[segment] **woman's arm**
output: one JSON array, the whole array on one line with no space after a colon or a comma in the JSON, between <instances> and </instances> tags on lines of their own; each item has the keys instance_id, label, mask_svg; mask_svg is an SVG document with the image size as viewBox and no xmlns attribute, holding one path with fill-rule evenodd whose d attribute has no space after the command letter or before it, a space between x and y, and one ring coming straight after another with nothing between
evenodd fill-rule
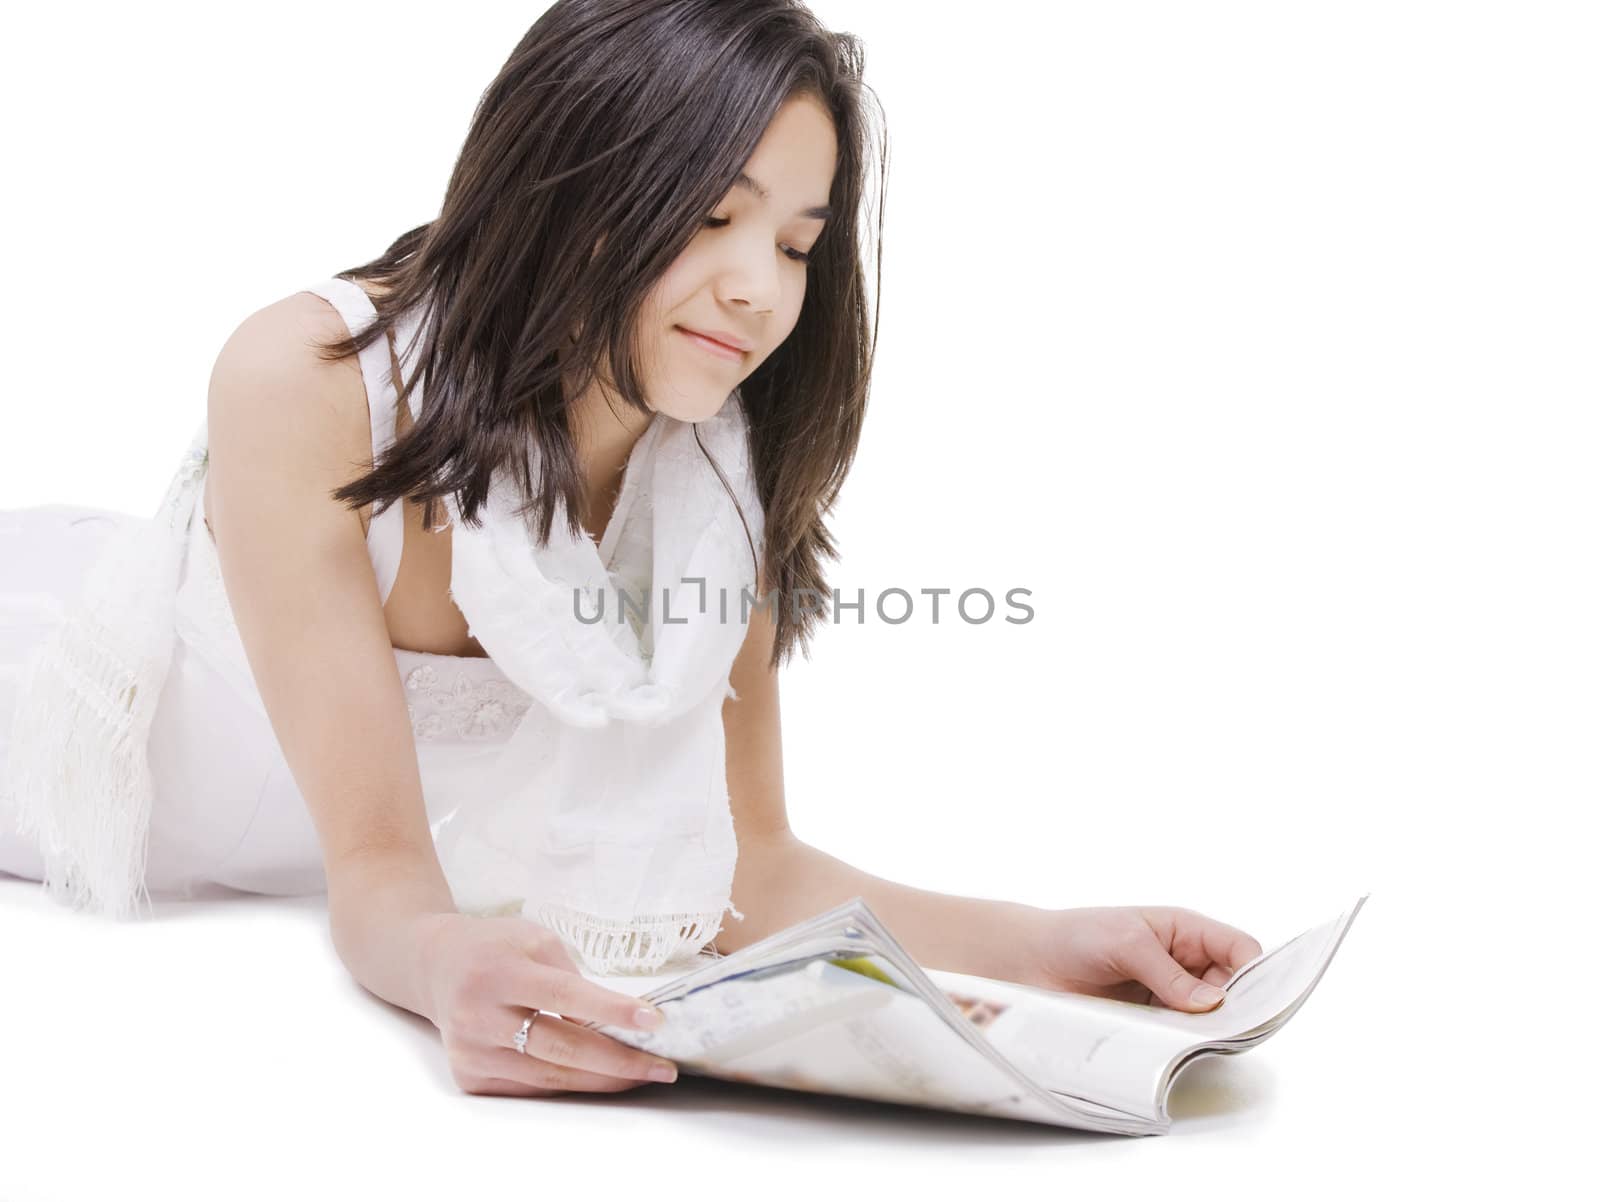
<instances>
[{"instance_id":1,"label":"woman's arm","mask_svg":"<svg viewBox=\"0 0 1600 1202\"><path fill-rule=\"evenodd\" d=\"M728 782L739 846L732 898L746 918L734 921L716 938L717 951L730 953L856 896L864 898L915 960L927 967L1186 1010L1207 1010L1219 1004L1232 973L1262 950L1246 933L1186 909L1174 907L1102 907L1048 910L1016 903L935 893L880 879L798 840L789 829L782 780L781 727L776 673L768 668L774 630L765 607L752 614L751 627L729 679L739 697L724 702Z\"/></svg>"},{"instance_id":2,"label":"woman's arm","mask_svg":"<svg viewBox=\"0 0 1600 1202\"><path fill-rule=\"evenodd\" d=\"M749 630L729 677L738 698L723 703L728 785L739 845L732 900L746 918L728 920L715 942L719 952L729 953L856 896L862 896L912 955L925 966L1015 981L1024 970L1017 952L1019 942L1043 924L1047 912L1031 906L931 892L875 877L797 839L789 828L783 787L781 733L777 672L768 667L775 630L766 606L752 611Z\"/></svg>"},{"instance_id":3,"label":"woman's arm","mask_svg":"<svg viewBox=\"0 0 1600 1202\"><path fill-rule=\"evenodd\" d=\"M1032 984L1029 964L1018 952L1033 941L1048 912L1025 904L937 893L875 877L789 835L757 842L748 852L742 839L734 895L746 921L731 921L731 934L719 935L715 945L720 952L728 953L857 896L863 897L921 966Z\"/></svg>"},{"instance_id":4,"label":"woman's arm","mask_svg":"<svg viewBox=\"0 0 1600 1202\"><path fill-rule=\"evenodd\" d=\"M370 423L358 363L322 363L307 344L340 333L343 321L317 297L301 293L249 317L225 347L213 373L210 404L211 514L229 599L274 731L316 826L327 876L331 933L337 952L356 980L373 994L428 1019L439 1029L454 1081L468 1092L532 1097L570 1091L615 1092L674 1075L672 1063L584 1027L586 1021L650 1029L661 1016L634 996L586 981L557 934L521 917L482 918L458 914L431 839L411 726L360 518L328 495L371 461Z\"/></svg>"},{"instance_id":5,"label":"woman's arm","mask_svg":"<svg viewBox=\"0 0 1600 1202\"><path fill-rule=\"evenodd\" d=\"M301 292L249 316L228 340L213 369L208 402L210 455L207 512L240 636L275 734L317 829L328 882L330 925L336 951L358 981L373 993L412 1012L427 1014L416 958L427 916L455 912L427 822L413 737L360 516L328 495L371 462L371 429L364 384L357 361L321 362L309 344L347 332L337 312L318 296Z\"/></svg>"}]
</instances>

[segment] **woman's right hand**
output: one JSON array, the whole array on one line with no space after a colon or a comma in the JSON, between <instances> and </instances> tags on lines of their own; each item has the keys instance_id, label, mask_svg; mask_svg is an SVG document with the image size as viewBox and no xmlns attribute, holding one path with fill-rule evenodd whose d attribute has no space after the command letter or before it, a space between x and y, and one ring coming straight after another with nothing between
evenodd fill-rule
<instances>
[{"instance_id":1,"label":"woman's right hand","mask_svg":"<svg viewBox=\"0 0 1600 1202\"><path fill-rule=\"evenodd\" d=\"M647 1031L660 1024L659 1011L628 995L603 988L583 977L559 936L538 923L519 917L484 917L447 913L425 915L418 929L424 995L430 1004L428 1016L440 1031L455 1083L468 1094L547 1096L572 1091L618 1092L652 1081L674 1081L677 1069L672 1062L626 1045L579 1024L585 1020ZM529 1031L525 1054L516 1050L512 1039L533 1010L554 1011L540 1015ZM657 1016L654 1023L639 1020L640 1007ZM667 1075L651 1076L653 1068Z\"/></svg>"}]
</instances>

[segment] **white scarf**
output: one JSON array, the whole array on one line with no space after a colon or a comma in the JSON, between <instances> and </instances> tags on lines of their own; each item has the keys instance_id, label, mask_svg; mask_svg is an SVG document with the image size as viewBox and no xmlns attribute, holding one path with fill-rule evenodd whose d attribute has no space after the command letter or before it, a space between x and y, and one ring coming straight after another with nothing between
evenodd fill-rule
<instances>
[{"instance_id":1,"label":"white scarf","mask_svg":"<svg viewBox=\"0 0 1600 1202\"><path fill-rule=\"evenodd\" d=\"M21 675L0 794L0 821L10 809L19 833L36 838L44 869L43 885L52 898L83 909L123 919L149 898L144 883L153 782L147 755L148 736L171 661L174 639L173 613L188 525L207 460L203 422L152 520L132 520L110 537L87 573L81 595L30 658Z\"/></svg>"},{"instance_id":2,"label":"white scarf","mask_svg":"<svg viewBox=\"0 0 1600 1202\"><path fill-rule=\"evenodd\" d=\"M654 971L667 961L694 955L716 935L729 901L736 849L727 795L721 706L733 692L727 676L743 640L764 523L749 461L743 405L736 391L716 416L692 425L658 413L632 452L605 546L616 553L612 577L591 540L569 534L560 503L547 547L535 547L505 476L497 474L477 528L462 524L454 498L444 500L453 527L451 594L486 653L534 701L502 748L482 793L434 824L436 846L457 904L466 913L519 912L558 931L593 972ZM152 786L144 745L172 649L174 599L187 529L206 463L203 423L157 517L102 557L80 604L34 658L19 698L5 788L24 830L39 834L49 891L84 907L124 917L140 898ZM648 581L648 619L638 629L617 620L620 589L642 610ZM416 348L414 313L396 330L407 377ZM696 431L738 497L750 534L695 439ZM604 603L604 621L588 625L574 614L574 588L587 618Z\"/></svg>"},{"instance_id":3,"label":"white scarf","mask_svg":"<svg viewBox=\"0 0 1600 1202\"><path fill-rule=\"evenodd\" d=\"M727 677L745 636L763 524L749 466L742 404L735 393L714 418L692 425L658 413L633 450L603 549L616 552L612 575L589 537L570 535L559 503L548 545L537 548L515 510L516 496L503 482L492 490L478 529L462 524L453 497L445 502L453 527L451 592L474 636L502 671L535 699L499 754L495 777L475 804L460 806L434 829L440 857L461 908L481 912L514 908L559 932L596 972L653 971L670 959L694 955L716 935L729 902L737 850L727 795L722 704L733 692ZM749 534L708 461L706 452L724 469L749 523Z\"/></svg>"}]
</instances>

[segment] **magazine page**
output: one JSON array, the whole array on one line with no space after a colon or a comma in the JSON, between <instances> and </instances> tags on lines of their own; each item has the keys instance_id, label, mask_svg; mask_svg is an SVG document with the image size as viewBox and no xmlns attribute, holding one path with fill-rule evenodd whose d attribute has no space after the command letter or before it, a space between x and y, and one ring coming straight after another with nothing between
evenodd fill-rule
<instances>
[{"instance_id":1,"label":"magazine page","mask_svg":"<svg viewBox=\"0 0 1600 1202\"><path fill-rule=\"evenodd\" d=\"M1239 969L1224 988L1225 1002L1202 1015L930 969L923 971L965 1009L985 1014L984 1035L1013 1063L1049 1089L1095 1099L1156 1121L1165 1121L1167 1096L1179 1071L1201 1055L1244 1050L1281 1027L1311 992L1366 898L1362 897L1345 913L1266 952Z\"/></svg>"},{"instance_id":2,"label":"magazine page","mask_svg":"<svg viewBox=\"0 0 1600 1202\"><path fill-rule=\"evenodd\" d=\"M934 969L923 970L965 1013L982 1017L982 1032L1007 1059L1047 1089L1081 1098L1090 1098L1154 1121L1161 1117L1158 1084L1169 1065L1193 1043L1189 1037L1149 1018L1150 1006L1034 987Z\"/></svg>"},{"instance_id":3,"label":"magazine page","mask_svg":"<svg viewBox=\"0 0 1600 1202\"><path fill-rule=\"evenodd\" d=\"M668 1020L656 1033L595 1025L608 1036L674 1060L684 1072L744 1082L1126 1133L1149 1133L1150 1122L1093 1101L1057 1098L1017 1071L980 1035L981 1012L964 1013L931 983L859 898L814 919L647 991L628 990L661 1006ZM617 978L593 978L609 985Z\"/></svg>"},{"instance_id":4,"label":"magazine page","mask_svg":"<svg viewBox=\"0 0 1600 1202\"><path fill-rule=\"evenodd\" d=\"M1186 1014L1159 1007L1150 1008L1151 1018L1184 1034L1192 1045L1211 1043L1255 1044L1282 1026L1314 989L1368 896L1364 895L1340 916L1310 929L1241 967L1224 987L1225 1001L1214 1010L1203 1014Z\"/></svg>"},{"instance_id":5,"label":"magazine page","mask_svg":"<svg viewBox=\"0 0 1600 1202\"><path fill-rule=\"evenodd\" d=\"M1017 1078L963 1038L923 998L896 983L894 966L878 955L791 960L719 980L662 1004L669 1020L656 1032L628 1031L601 1025L596 1030L675 1061L683 1072L760 1085L1061 1124L1064 1112L1033 1095Z\"/></svg>"}]
</instances>

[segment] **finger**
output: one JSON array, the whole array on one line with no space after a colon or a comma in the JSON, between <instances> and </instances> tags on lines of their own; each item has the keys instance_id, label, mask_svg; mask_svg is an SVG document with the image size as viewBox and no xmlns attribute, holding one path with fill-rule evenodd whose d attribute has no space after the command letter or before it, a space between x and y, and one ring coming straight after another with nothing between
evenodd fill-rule
<instances>
[{"instance_id":1,"label":"finger","mask_svg":"<svg viewBox=\"0 0 1600 1202\"><path fill-rule=\"evenodd\" d=\"M1227 968L1212 964L1201 976L1201 980L1219 987L1224 987L1231 978L1232 972Z\"/></svg>"},{"instance_id":2,"label":"finger","mask_svg":"<svg viewBox=\"0 0 1600 1202\"><path fill-rule=\"evenodd\" d=\"M474 1082L470 1088L463 1087L466 1092L477 1095L524 1097L548 1097L559 1092L532 1087L516 1081L510 1081L500 1078L486 1078Z\"/></svg>"},{"instance_id":3,"label":"finger","mask_svg":"<svg viewBox=\"0 0 1600 1202\"><path fill-rule=\"evenodd\" d=\"M1115 968L1146 986L1162 1004L1174 1009L1188 1011L1205 1011L1214 1008L1224 997L1221 989L1194 976L1170 955L1154 931L1148 931L1144 936L1130 941L1119 953Z\"/></svg>"},{"instance_id":4,"label":"finger","mask_svg":"<svg viewBox=\"0 0 1600 1202\"><path fill-rule=\"evenodd\" d=\"M1261 945L1247 934L1228 925L1201 915L1187 916L1181 923L1185 934L1194 940L1202 950L1205 959L1235 971L1262 953Z\"/></svg>"},{"instance_id":5,"label":"finger","mask_svg":"<svg viewBox=\"0 0 1600 1202\"><path fill-rule=\"evenodd\" d=\"M1141 909L1141 915L1178 962L1198 976L1206 966L1215 963L1235 971L1262 952L1259 943L1244 932L1187 908L1177 907L1146 907Z\"/></svg>"},{"instance_id":6,"label":"finger","mask_svg":"<svg viewBox=\"0 0 1600 1202\"><path fill-rule=\"evenodd\" d=\"M652 1030L659 1026L660 1010L630 995L603 988L577 973L554 968L529 959L511 959L507 967L507 978L498 994L514 1006L551 1011L569 1019L598 1022L636 1030ZM657 1021L647 1021L647 1016L655 1016Z\"/></svg>"},{"instance_id":7,"label":"finger","mask_svg":"<svg viewBox=\"0 0 1600 1202\"><path fill-rule=\"evenodd\" d=\"M597 1073L565 1065L559 1065L507 1049L493 1049L481 1066L487 1076L514 1082L531 1089L554 1091L619 1092L649 1083L640 1080Z\"/></svg>"},{"instance_id":8,"label":"finger","mask_svg":"<svg viewBox=\"0 0 1600 1202\"><path fill-rule=\"evenodd\" d=\"M525 1053L541 1060L612 1077L668 1082L676 1079L677 1071L673 1061L634 1048L561 1017L542 1016L530 1027ZM507 1030L515 1030L519 1017L517 1012L506 1009Z\"/></svg>"},{"instance_id":9,"label":"finger","mask_svg":"<svg viewBox=\"0 0 1600 1202\"><path fill-rule=\"evenodd\" d=\"M1213 958L1189 943L1179 940L1169 950L1169 954L1193 975L1203 979L1206 970L1218 964Z\"/></svg>"}]
</instances>

